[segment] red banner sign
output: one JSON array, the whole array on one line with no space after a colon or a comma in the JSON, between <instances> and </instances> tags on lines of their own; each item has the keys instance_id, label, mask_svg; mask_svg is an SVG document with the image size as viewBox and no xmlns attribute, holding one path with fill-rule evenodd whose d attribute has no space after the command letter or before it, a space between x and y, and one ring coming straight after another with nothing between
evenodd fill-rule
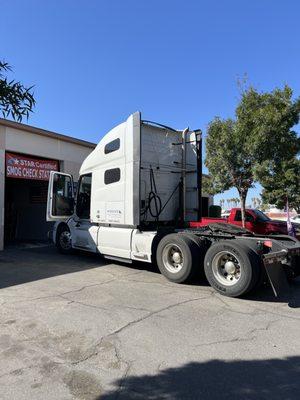
<instances>
[{"instance_id":1,"label":"red banner sign","mask_svg":"<svg viewBox=\"0 0 300 400\"><path fill-rule=\"evenodd\" d=\"M58 161L53 160L37 159L31 158L26 156L10 153L6 153L6 175L7 177L23 179L38 180L49 180L50 170L58 171Z\"/></svg>"}]
</instances>

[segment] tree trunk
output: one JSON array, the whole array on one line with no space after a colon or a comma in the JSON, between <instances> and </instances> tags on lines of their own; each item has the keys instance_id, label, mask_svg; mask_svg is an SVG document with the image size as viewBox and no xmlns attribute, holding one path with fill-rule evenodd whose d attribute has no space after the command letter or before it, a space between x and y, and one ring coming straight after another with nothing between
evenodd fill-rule
<instances>
[{"instance_id":1,"label":"tree trunk","mask_svg":"<svg viewBox=\"0 0 300 400\"><path fill-rule=\"evenodd\" d=\"M239 192L240 197L241 211L242 224L243 228L245 228L245 224L246 208L246 204L247 190L246 192L242 191Z\"/></svg>"}]
</instances>

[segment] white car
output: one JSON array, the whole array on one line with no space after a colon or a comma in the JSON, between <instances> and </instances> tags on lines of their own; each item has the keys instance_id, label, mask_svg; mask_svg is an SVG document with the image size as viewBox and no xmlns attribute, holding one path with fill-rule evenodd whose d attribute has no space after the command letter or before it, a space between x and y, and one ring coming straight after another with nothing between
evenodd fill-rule
<instances>
[{"instance_id":1,"label":"white car","mask_svg":"<svg viewBox=\"0 0 300 400\"><path fill-rule=\"evenodd\" d=\"M224 210L226 211L222 211L221 216L223 218L228 218L230 214L230 210Z\"/></svg>"},{"instance_id":2,"label":"white car","mask_svg":"<svg viewBox=\"0 0 300 400\"><path fill-rule=\"evenodd\" d=\"M291 218L291 222L298 223L300 224L300 214L297 214L297 215Z\"/></svg>"}]
</instances>

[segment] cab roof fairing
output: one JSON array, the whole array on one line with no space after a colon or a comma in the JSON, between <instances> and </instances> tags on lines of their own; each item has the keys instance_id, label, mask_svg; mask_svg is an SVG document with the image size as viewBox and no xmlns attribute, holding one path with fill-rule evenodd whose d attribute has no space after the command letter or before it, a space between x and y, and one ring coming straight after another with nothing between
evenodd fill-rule
<instances>
[{"instance_id":1,"label":"cab roof fairing","mask_svg":"<svg viewBox=\"0 0 300 400\"><path fill-rule=\"evenodd\" d=\"M121 123L113 128L107 133L105 134L95 148L86 158L83 162L79 171L79 175L83 175L88 173L92 173L96 169L102 164L104 153L104 148L106 144L117 138L122 136L126 133L126 129L130 128L134 129L137 124L144 124L146 125L164 129L167 131L172 131L181 134L183 130L178 130L152 121L144 120L146 121L141 120L141 113L138 111L129 116L125 122Z\"/></svg>"},{"instance_id":2,"label":"cab roof fairing","mask_svg":"<svg viewBox=\"0 0 300 400\"><path fill-rule=\"evenodd\" d=\"M93 172L93 170L97 168L101 163L102 165L102 161L104 154L104 148L106 144L119 137L126 128L127 121L118 125L104 135L96 147L87 157L83 162L80 169L79 174L81 175Z\"/></svg>"}]
</instances>

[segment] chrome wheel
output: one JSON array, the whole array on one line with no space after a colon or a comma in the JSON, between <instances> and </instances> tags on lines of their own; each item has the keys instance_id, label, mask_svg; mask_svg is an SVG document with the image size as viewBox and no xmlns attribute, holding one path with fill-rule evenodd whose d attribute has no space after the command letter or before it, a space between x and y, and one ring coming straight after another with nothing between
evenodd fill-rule
<instances>
[{"instance_id":1,"label":"chrome wheel","mask_svg":"<svg viewBox=\"0 0 300 400\"><path fill-rule=\"evenodd\" d=\"M232 286L236 284L239 280L241 275L241 265L239 260L233 253L226 251L221 251L215 255L211 263L212 267L212 271L216 279L222 284L228 286Z\"/></svg>"},{"instance_id":2,"label":"chrome wheel","mask_svg":"<svg viewBox=\"0 0 300 400\"><path fill-rule=\"evenodd\" d=\"M183 267L184 258L183 255L182 251L178 245L174 244L167 244L164 248L162 254L162 260L165 267L169 272L174 273L178 273Z\"/></svg>"},{"instance_id":3,"label":"chrome wheel","mask_svg":"<svg viewBox=\"0 0 300 400\"><path fill-rule=\"evenodd\" d=\"M72 247L71 234L69 231L62 231L60 234L59 239L59 243L62 249L68 251L66 250L70 250Z\"/></svg>"}]
</instances>

